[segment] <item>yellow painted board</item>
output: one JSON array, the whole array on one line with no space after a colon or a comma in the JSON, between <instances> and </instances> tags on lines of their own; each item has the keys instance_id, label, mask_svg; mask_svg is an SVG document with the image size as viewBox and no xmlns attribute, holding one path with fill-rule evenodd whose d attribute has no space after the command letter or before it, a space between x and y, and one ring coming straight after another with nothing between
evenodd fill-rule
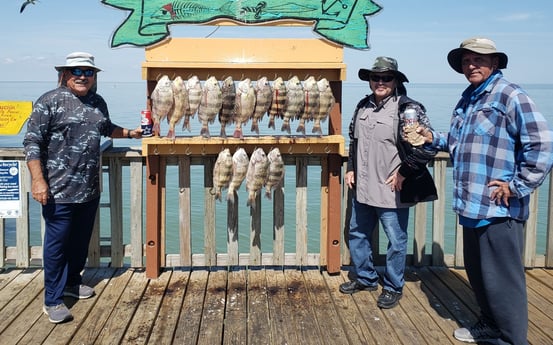
<instances>
[{"instance_id":1,"label":"yellow painted board","mask_svg":"<svg viewBox=\"0 0 553 345\"><path fill-rule=\"evenodd\" d=\"M19 134L23 125L28 118L32 110L32 101L0 101L0 135L15 135Z\"/></svg>"},{"instance_id":2,"label":"yellow painted board","mask_svg":"<svg viewBox=\"0 0 553 345\"><path fill-rule=\"evenodd\" d=\"M326 63L341 65L343 61L343 51L342 47L321 39L239 39L233 38L229 39L207 38L173 38L161 44L145 48L146 62L218 63L237 64L252 63L273 63L294 65L298 63L309 63L313 64Z\"/></svg>"}]
</instances>

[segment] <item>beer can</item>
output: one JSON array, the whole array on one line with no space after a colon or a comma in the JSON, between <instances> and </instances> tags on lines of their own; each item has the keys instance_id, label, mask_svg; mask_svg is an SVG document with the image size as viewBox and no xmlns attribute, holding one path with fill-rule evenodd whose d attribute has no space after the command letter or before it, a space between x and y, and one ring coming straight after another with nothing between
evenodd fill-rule
<instances>
[{"instance_id":1,"label":"beer can","mask_svg":"<svg viewBox=\"0 0 553 345\"><path fill-rule=\"evenodd\" d=\"M141 121L142 137L149 137L153 135L152 130L153 132L153 122L150 110L142 110L141 113Z\"/></svg>"}]
</instances>

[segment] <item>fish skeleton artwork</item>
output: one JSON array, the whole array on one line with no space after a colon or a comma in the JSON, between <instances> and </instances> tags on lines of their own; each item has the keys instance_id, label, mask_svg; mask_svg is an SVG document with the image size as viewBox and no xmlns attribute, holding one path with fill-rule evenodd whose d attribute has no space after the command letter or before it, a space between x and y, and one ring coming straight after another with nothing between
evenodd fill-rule
<instances>
[{"instance_id":1,"label":"fish skeleton artwork","mask_svg":"<svg viewBox=\"0 0 553 345\"><path fill-rule=\"evenodd\" d=\"M368 49L368 23L366 17L375 14L381 10L381 6L370 0L247 0L239 1L217 0L151 0L101 0L105 4L123 10L131 12L127 18L116 30L112 36L111 43L112 48L124 45L149 46L159 42L170 36L169 26L176 24L204 24L217 20L226 19L240 24L251 25L281 21L296 21L315 24L313 31L328 40L343 46L358 49Z\"/></svg>"}]
</instances>

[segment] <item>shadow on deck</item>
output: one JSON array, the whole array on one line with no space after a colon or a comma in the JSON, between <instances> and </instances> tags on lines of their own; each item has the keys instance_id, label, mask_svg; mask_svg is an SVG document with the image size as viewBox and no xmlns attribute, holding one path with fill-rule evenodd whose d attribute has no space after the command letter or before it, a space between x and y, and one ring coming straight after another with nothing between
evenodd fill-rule
<instances>
[{"instance_id":1,"label":"shadow on deck","mask_svg":"<svg viewBox=\"0 0 553 345\"><path fill-rule=\"evenodd\" d=\"M285 344L462 344L451 337L455 328L473 323L477 316L477 307L464 271L439 267L407 268L405 293L398 307L388 310L380 310L375 303L380 291L343 295L338 290L338 286L347 279L348 271L343 269L341 274L330 275L317 269L275 268L266 267L262 269L191 269L177 268L164 270L158 279L147 279L143 269L121 268L86 268L83 278L85 283L94 287L97 295L89 300L65 300L75 318L71 323L52 325L42 312L43 294L43 269L10 269L0 273L0 336L3 344ZM553 344L553 270L533 269L527 271L527 280L530 322L529 327L529 344Z\"/></svg>"}]
</instances>

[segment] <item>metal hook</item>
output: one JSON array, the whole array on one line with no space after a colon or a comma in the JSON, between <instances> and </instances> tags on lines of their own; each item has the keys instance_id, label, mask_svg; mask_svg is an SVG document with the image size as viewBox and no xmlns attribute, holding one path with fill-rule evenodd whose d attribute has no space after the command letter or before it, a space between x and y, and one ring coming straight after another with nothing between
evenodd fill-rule
<instances>
[{"instance_id":1,"label":"metal hook","mask_svg":"<svg viewBox=\"0 0 553 345\"><path fill-rule=\"evenodd\" d=\"M158 146L156 145L153 151L153 152L155 155L159 155L159 153Z\"/></svg>"},{"instance_id":2,"label":"metal hook","mask_svg":"<svg viewBox=\"0 0 553 345\"><path fill-rule=\"evenodd\" d=\"M176 151L173 144L172 146L171 144L169 151L170 154L172 155L176 153Z\"/></svg>"},{"instance_id":3,"label":"metal hook","mask_svg":"<svg viewBox=\"0 0 553 345\"><path fill-rule=\"evenodd\" d=\"M290 145L288 151L289 154L292 154L293 153L293 149L292 145Z\"/></svg>"},{"instance_id":4,"label":"metal hook","mask_svg":"<svg viewBox=\"0 0 553 345\"><path fill-rule=\"evenodd\" d=\"M313 151L309 145L306 150L307 154L310 155L314 152Z\"/></svg>"},{"instance_id":5,"label":"metal hook","mask_svg":"<svg viewBox=\"0 0 553 345\"><path fill-rule=\"evenodd\" d=\"M185 151L185 155L189 156L190 154L191 156L192 152L189 145L188 144Z\"/></svg>"},{"instance_id":6,"label":"metal hook","mask_svg":"<svg viewBox=\"0 0 553 345\"><path fill-rule=\"evenodd\" d=\"M204 156L205 156L206 152L205 145L202 146L201 155Z\"/></svg>"},{"instance_id":7,"label":"metal hook","mask_svg":"<svg viewBox=\"0 0 553 345\"><path fill-rule=\"evenodd\" d=\"M326 145L324 149L324 151L326 154L330 154L332 151L328 145Z\"/></svg>"}]
</instances>

